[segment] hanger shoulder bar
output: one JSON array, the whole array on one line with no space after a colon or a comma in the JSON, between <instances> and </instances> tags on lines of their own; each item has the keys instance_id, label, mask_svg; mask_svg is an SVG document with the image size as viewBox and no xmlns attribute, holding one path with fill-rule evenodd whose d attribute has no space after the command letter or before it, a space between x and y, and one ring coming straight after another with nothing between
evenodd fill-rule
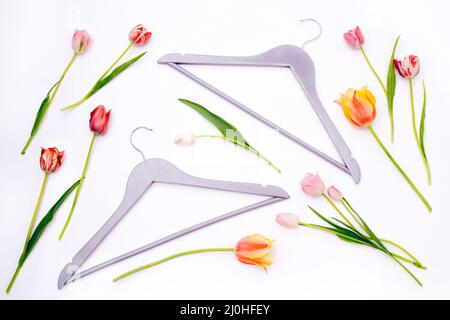
<instances>
[{"instance_id":1,"label":"hanger shoulder bar","mask_svg":"<svg viewBox=\"0 0 450 320\"><path fill-rule=\"evenodd\" d=\"M284 200L285 198L272 197L272 198L267 199L242 208L230 212L208 220L184 229L167 236L131 251L104 262L79 273L74 275L73 277L66 282L66 284L78 280L105 268L112 265L130 258L156 247L183 236L216 223L223 221L246 212L278 202Z\"/></svg>"}]
</instances>

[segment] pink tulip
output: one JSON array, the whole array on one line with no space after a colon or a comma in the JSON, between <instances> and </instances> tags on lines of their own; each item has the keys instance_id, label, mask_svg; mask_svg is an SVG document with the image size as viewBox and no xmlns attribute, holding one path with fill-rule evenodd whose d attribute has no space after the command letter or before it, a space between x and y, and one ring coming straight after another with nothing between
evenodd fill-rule
<instances>
[{"instance_id":1,"label":"pink tulip","mask_svg":"<svg viewBox=\"0 0 450 320\"><path fill-rule=\"evenodd\" d=\"M344 38L348 45L349 45L353 48L358 49L364 44L365 40L365 39L359 26L357 26L354 30L350 30L343 35Z\"/></svg>"},{"instance_id":2,"label":"pink tulip","mask_svg":"<svg viewBox=\"0 0 450 320\"><path fill-rule=\"evenodd\" d=\"M407 79L411 79L415 77L419 73L420 69L420 62L418 57L414 55L410 55L406 57L405 56L404 60L400 60L394 59L394 64L397 70L402 77Z\"/></svg>"},{"instance_id":3,"label":"pink tulip","mask_svg":"<svg viewBox=\"0 0 450 320\"><path fill-rule=\"evenodd\" d=\"M196 137L195 136L193 133L183 133L175 136L174 141L174 143L180 146L188 146L194 144L195 142Z\"/></svg>"},{"instance_id":4,"label":"pink tulip","mask_svg":"<svg viewBox=\"0 0 450 320\"><path fill-rule=\"evenodd\" d=\"M111 110L106 111L105 107L103 105L99 105L91 112L89 125L91 131L99 135L101 135L105 133L107 129L108 124Z\"/></svg>"},{"instance_id":5,"label":"pink tulip","mask_svg":"<svg viewBox=\"0 0 450 320\"><path fill-rule=\"evenodd\" d=\"M343 196L342 194L336 187L332 186L328 188L327 192L331 199L332 199L339 202L343 200Z\"/></svg>"},{"instance_id":6,"label":"pink tulip","mask_svg":"<svg viewBox=\"0 0 450 320\"><path fill-rule=\"evenodd\" d=\"M147 30L142 24L139 24L136 26L130 31L129 36L129 40L134 43L135 46L143 46L148 42L151 37L152 33Z\"/></svg>"},{"instance_id":7,"label":"pink tulip","mask_svg":"<svg viewBox=\"0 0 450 320\"><path fill-rule=\"evenodd\" d=\"M73 35L72 42L72 47L76 54L83 54L88 47L90 42L90 37L87 31L85 30L76 30Z\"/></svg>"},{"instance_id":8,"label":"pink tulip","mask_svg":"<svg viewBox=\"0 0 450 320\"><path fill-rule=\"evenodd\" d=\"M321 179L316 173L316 175L310 174L312 173L307 173L301 182L302 191L311 196L319 196L323 193L325 188L323 183Z\"/></svg>"},{"instance_id":9,"label":"pink tulip","mask_svg":"<svg viewBox=\"0 0 450 320\"><path fill-rule=\"evenodd\" d=\"M299 219L298 218L295 214L289 213L281 213L276 216L276 222L280 225L287 228L293 228L298 227L299 223Z\"/></svg>"}]
</instances>

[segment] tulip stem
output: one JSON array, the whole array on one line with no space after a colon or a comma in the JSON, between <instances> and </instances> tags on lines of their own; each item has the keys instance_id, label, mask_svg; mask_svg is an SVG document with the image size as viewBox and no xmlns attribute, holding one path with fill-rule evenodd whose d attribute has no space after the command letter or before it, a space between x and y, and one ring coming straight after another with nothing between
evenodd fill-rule
<instances>
[{"instance_id":1,"label":"tulip stem","mask_svg":"<svg viewBox=\"0 0 450 320\"><path fill-rule=\"evenodd\" d=\"M51 89L52 93L47 103L46 109L47 108L48 109L60 87L62 81L75 60L76 56L77 58L77 53L75 52L70 61L64 70L59 79L57 83ZM33 127L32 132L25 146L21 152L23 156L26 152L27 148L28 148L37 132L39 125L36 121L42 121L43 115L38 119L39 118L37 118ZM45 115L46 111L45 109L44 113ZM38 114L39 116L39 111Z\"/></svg>"},{"instance_id":2,"label":"tulip stem","mask_svg":"<svg viewBox=\"0 0 450 320\"><path fill-rule=\"evenodd\" d=\"M413 87L412 78L408 79L410 92L411 109L412 115L412 124L416 143L426 169L427 175L427 180L429 185L431 185L431 174L428 162L421 144L416 124L415 109Z\"/></svg>"},{"instance_id":3,"label":"tulip stem","mask_svg":"<svg viewBox=\"0 0 450 320\"><path fill-rule=\"evenodd\" d=\"M365 51L361 45L360 49L363 54L364 57L368 65L377 79L383 90L387 98L387 90L385 85L378 74L374 68L367 55Z\"/></svg>"},{"instance_id":4,"label":"tulip stem","mask_svg":"<svg viewBox=\"0 0 450 320\"><path fill-rule=\"evenodd\" d=\"M415 185L404 171L392 156L382 142L375 132L372 126L368 127L371 133L379 145L394 165L418 196L422 201L427 208L429 212L432 212L432 208L428 202Z\"/></svg>"},{"instance_id":5,"label":"tulip stem","mask_svg":"<svg viewBox=\"0 0 450 320\"><path fill-rule=\"evenodd\" d=\"M16 269L12 279L11 280L6 290L6 294L9 294L12 289L19 274L21 270L22 266L23 265L19 264Z\"/></svg>"},{"instance_id":6,"label":"tulip stem","mask_svg":"<svg viewBox=\"0 0 450 320\"><path fill-rule=\"evenodd\" d=\"M98 83L105 78L105 77L115 66L124 56L129 50L132 46L134 42L130 42L130 43L127 47L121 54L107 70L103 73L90 90L83 98L76 102L68 106L61 109L61 111L65 111L73 108L79 105L85 101L90 97L91 93Z\"/></svg>"},{"instance_id":7,"label":"tulip stem","mask_svg":"<svg viewBox=\"0 0 450 320\"><path fill-rule=\"evenodd\" d=\"M266 157L258 151L247 144L241 142L237 140L228 138L228 137L212 135L196 135L196 138L211 138L222 139L224 140L232 143L238 145L243 148L250 151L263 160L274 169L279 173L281 174L281 169L280 169Z\"/></svg>"},{"instance_id":8,"label":"tulip stem","mask_svg":"<svg viewBox=\"0 0 450 320\"><path fill-rule=\"evenodd\" d=\"M331 205L338 213L347 223L347 224L353 228L355 228L354 226L343 213L335 204L325 193L322 193L322 195Z\"/></svg>"},{"instance_id":9,"label":"tulip stem","mask_svg":"<svg viewBox=\"0 0 450 320\"><path fill-rule=\"evenodd\" d=\"M126 277L136 273L145 269L147 269L173 259L183 256L207 252L222 252L229 251L233 252L235 248L206 248L202 249L199 249L186 251L171 255L164 258L160 260L142 266L131 270L113 279L113 282L116 282Z\"/></svg>"},{"instance_id":10,"label":"tulip stem","mask_svg":"<svg viewBox=\"0 0 450 320\"><path fill-rule=\"evenodd\" d=\"M28 242L31 236L40 206L43 196L44 192L47 182L49 174L46 172L44 176L44 179L41 188L37 203L36 204L34 212L31 219L26 238L25 242L24 249L25 250L28 244Z\"/></svg>"},{"instance_id":11,"label":"tulip stem","mask_svg":"<svg viewBox=\"0 0 450 320\"><path fill-rule=\"evenodd\" d=\"M86 176L88 165L90 161L91 154L93 147L95 139L97 135L98 134L94 133L92 138L87 156L85 162L81 178L80 177L80 182L77 188L76 192L72 205L71 209L64 226L59 236L59 240L61 240L64 235L67 228L69 224L76 206L80 191Z\"/></svg>"},{"instance_id":12,"label":"tulip stem","mask_svg":"<svg viewBox=\"0 0 450 320\"><path fill-rule=\"evenodd\" d=\"M387 239L383 239L379 238L379 241L390 244L391 245L399 249L405 253L407 255L415 261L411 261L401 256L394 254L396 257L402 260L412 264L419 268L424 269L425 271L426 268L419 260L403 247L392 241ZM357 213L349 203L347 199L343 198L341 202L347 211L353 218L355 220L362 230L366 230L362 224L359 219L354 215L358 215ZM372 239L374 238L366 233L366 236Z\"/></svg>"}]
</instances>

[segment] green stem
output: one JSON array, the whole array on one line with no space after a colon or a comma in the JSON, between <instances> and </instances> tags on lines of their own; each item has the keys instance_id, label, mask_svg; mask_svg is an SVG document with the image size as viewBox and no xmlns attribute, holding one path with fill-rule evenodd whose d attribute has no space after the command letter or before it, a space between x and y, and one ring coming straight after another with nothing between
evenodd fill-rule
<instances>
[{"instance_id":1,"label":"green stem","mask_svg":"<svg viewBox=\"0 0 450 320\"><path fill-rule=\"evenodd\" d=\"M351 241L356 242L362 245L365 245L371 247L366 243L364 242L359 240L334 231L333 230L319 225L311 224L300 222L299 225L311 228L316 229L327 232L333 234L334 234L340 237L351 240Z\"/></svg>"},{"instance_id":2,"label":"green stem","mask_svg":"<svg viewBox=\"0 0 450 320\"><path fill-rule=\"evenodd\" d=\"M427 159L421 145L417 128L416 124L415 109L413 87L412 78L408 79L409 85L410 97L411 105L412 119L412 123L414 134L415 140L421 156L426 169L427 175L427 180L429 185L431 185L431 174Z\"/></svg>"},{"instance_id":3,"label":"green stem","mask_svg":"<svg viewBox=\"0 0 450 320\"><path fill-rule=\"evenodd\" d=\"M325 198L338 213L347 223L347 224L353 228L355 228L354 226L342 212L328 196L324 193L322 193L322 196L325 197Z\"/></svg>"},{"instance_id":4,"label":"green stem","mask_svg":"<svg viewBox=\"0 0 450 320\"><path fill-rule=\"evenodd\" d=\"M404 171L395 160L386 148L377 135L373 129L372 126L368 126L371 133L385 153L397 169L408 183L425 205L430 213L431 211L432 213L432 208L428 202L425 198L420 192L411 180Z\"/></svg>"},{"instance_id":5,"label":"green stem","mask_svg":"<svg viewBox=\"0 0 450 320\"><path fill-rule=\"evenodd\" d=\"M407 255L413 260L412 264L413 264L417 267L426 270L426 268L417 258L404 248L396 243L387 239L378 239L381 241L390 244L404 252ZM396 255L396 257L400 257L398 256ZM404 259L403 259L403 260L407 261Z\"/></svg>"},{"instance_id":6,"label":"green stem","mask_svg":"<svg viewBox=\"0 0 450 320\"><path fill-rule=\"evenodd\" d=\"M6 290L6 294L9 294L21 270L22 266L22 265L19 264L16 269L12 279L11 280Z\"/></svg>"},{"instance_id":7,"label":"green stem","mask_svg":"<svg viewBox=\"0 0 450 320\"><path fill-rule=\"evenodd\" d=\"M414 280L422 287L424 286L422 284L415 275L405 266L393 255L391 255L392 259L398 263Z\"/></svg>"},{"instance_id":8,"label":"green stem","mask_svg":"<svg viewBox=\"0 0 450 320\"><path fill-rule=\"evenodd\" d=\"M92 138L87 156L85 162L81 178L80 177L80 182L77 188L76 192L72 205L69 215L61 232L59 236L59 240L61 240L64 235L67 228L69 224L76 206L80 191L82 186L85 179L86 174L92 151L95 139L97 135L98 134L94 133Z\"/></svg>"},{"instance_id":9,"label":"green stem","mask_svg":"<svg viewBox=\"0 0 450 320\"><path fill-rule=\"evenodd\" d=\"M361 45L360 49L363 54L366 61L371 70L377 79L383 90L387 98L387 91L386 87L378 74L374 68L367 55L365 51Z\"/></svg>"},{"instance_id":10,"label":"green stem","mask_svg":"<svg viewBox=\"0 0 450 320\"><path fill-rule=\"evenodd\" d=\"M83 98L76 102L68 106L61 109L61 111L65 111L75 107L79 105L85 101L90 97L89 95L94 88L115 66L124 56L129 50L132 46L134 42L130 42L130 43L127 47L122 53L114 62L101 76L96 82L86 95Z\"/></svg>"},{"instance_id":11,"label":"green stem","mask_svg":"<svg viewBox=\"0 0 450 320\"><path fill-rule=\"evenodd\" d=\"M196 138L211 138L222 139L238 145L242 147L247 150L249 150L257 156L263 160L279 173L281 174L281 170L266 157L258 151L255 149L243 143L233 139L228 138L228 137L212 135L196 135Z\"/></svg>"},{"instance_id":12,"label":"green stem","mask_svg":"<svg viewBox=\"0 0 450 320\"><path fill-rule=\"evenodd\" d=\"M28 244L28 242L31 236L40 206L43 196L44 192L47 182L49 174L45 173L43 182L41 188L37 203L36 204L34 212L31 219L26 238L25 242L24 249L25 250Z\"/></svg>"},{"instance_id":13,"label":"green stem","mask_svg":"<svg viewBox=\"0 0 450 320\"><path fill-rule=\"evenodd\" d=\"M171 255L167 257L162 259L140 267L136 268L125 273L113 279L113 282L116 282L126 277L136 273L143 270L163 263L170 260L183 256L200 253L209 252L215 252L234 251L234 248L205 248L203 249L199 249L186 251Z\"/></svg>"},{"instance_id":14,"label":"green stem","mask_svg":"<svg viewBox=\"0 0 450 320\"><path fill-rule=\"evenodd\" d=\"M77 56L77 53L75 52L70 61L64 70L59 79L49 99L49 100L47 108L49 107L58 91L62 81L64 78L66 74L72 65L74 61ZM25 154L27 149L31 143L36 133L37 132L33 132L30 136L25 146L21 152L22 155Z\"/></svg>"}]
</instances>

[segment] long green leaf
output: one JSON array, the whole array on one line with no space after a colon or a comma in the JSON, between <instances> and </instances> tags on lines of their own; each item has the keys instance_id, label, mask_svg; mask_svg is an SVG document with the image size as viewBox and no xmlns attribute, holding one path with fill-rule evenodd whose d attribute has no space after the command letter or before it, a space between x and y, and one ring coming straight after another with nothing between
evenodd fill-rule
<instances>
[{"instance_id":1,"label":"long green leaf","mask_svg":"<svg viewBox=\"0 0 450 320\"><path fill-rule=\"evenodd\" d=\"M424 80L423 82L423 105L421 115L420 125L419 134L420 145L424 156L426 160L426 156L424 144L425 121L426 114L427 96L425 84Z\"/></svg>"},{"instance_id":2,"label":"long green leaf","mask_svg":"<svg viewBox=\"0 0 450 320\"><path fill-rule=\"evenodd\" d=\"M19 261L19 265L23 265L23 264L35 246L45 230L48 225L52 220L55 214L66 199L76 188L79 184L81 180L76 181L60 198L53 206L43 218L37 226L27 244L26 248L23 253Z\"/></svg>"},{"instance_id":3,"label":"long green leaf","mask_svg":"<svg viewBox=\"0 0 450 320\"><path fill-rule=\"evenodd\" d=\"M211 112L207 109L201 105L192 101L184 99L178 99L179 101L195 110L214 125L221 133L223 137L227 137L236 142L240 142L245 144L246 146L251 147L250 145L236 127L225 120L219 116Z\"/></svg>"},{"instance_id":4,"label":"long green leaf","mask_svg":"<svg viewBox=\"0 0 450 320\"><path fill-rule=\"evenodd\" d=\"M394 60L397 46L400 38L400 36L398 36L395 42L389 62L389 66L387 78L386 89L388 108L391 121L392 139L393 137L393 116L394 100L396 85L396 76L394 64Z\"/></svg>"},{"instance_id":5,"label":"long green leaf","mask_svg":"<svg viewBox=\"0 0 450 320\"><path fill-rule=\"evenodd\" d=\"M335 228L336 231L346 236L356 239L361 242L368 244L370 246L374 247L374 246L373 242L362 235L353 231L354 230L347 229L340 226L330 220L326 218L322 215L316 210L310 206L308 206L311 211L317 215L317 216L330 225Z\"/></svg>"},{"instance_id":6,"label":"long green leaf","mask_svg":"<svg viewBox=\"0 0 450 320\"><path fill-rule=\"evenodd\" d=\"M105 77L96 83L89 93L88 93L85 98L87 99L93 95L107 84L133 64L137 61L148 52L146 51L141 54L125 62L117 67L110 73Z\"/></svg>"},{"instance_id":7,"label":"long green leaf","mask_svg":"<svg viewBox=\"0 0 450 320\"><path fill-rule=\"evenodd\" d=\"M37 113L36 116L32 129L31 134L31 136L34 136L38 130L39 127L43 119L43 118L47 111L49 106L50 97L51 93L61 80L57 82L51 87L43 101L42 101Z\"/></svg>"},{"instance_id":8,"label":"long green leaf","mask_svg":"<svg viewBox=\"0 0 450 320\"><path fill-rule=\"evenodd\" d=\"M367 233L372 240L379 246L381 250L387 253L391 252L387 249L387 248L382 242L375 234L367 224L351 205L350 205L348 201L344 198L343 200L344 202L355 215L358 219L362 227Z\"/></svg>"}]
</instances>

